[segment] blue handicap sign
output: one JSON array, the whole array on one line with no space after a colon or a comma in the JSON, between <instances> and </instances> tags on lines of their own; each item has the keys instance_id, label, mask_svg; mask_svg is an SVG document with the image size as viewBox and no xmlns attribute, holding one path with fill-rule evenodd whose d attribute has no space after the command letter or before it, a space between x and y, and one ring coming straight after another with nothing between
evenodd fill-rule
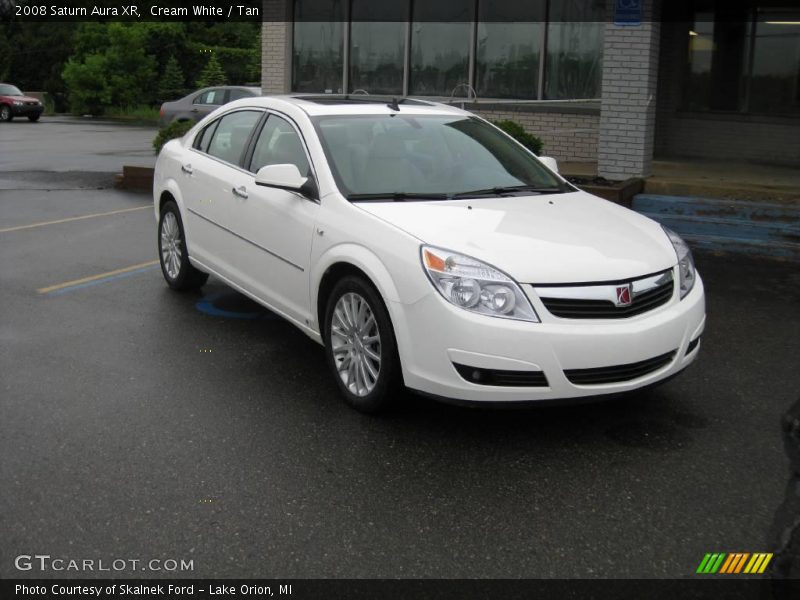
<instances>
[{"instance_id":1,"label":"blue handicap sign","mask_svg":"<svg viewBox=\"0 0 800 600\"><path fill-rule=\"evenodd\" d=\"M615 0L614 11L614 24L632 26L641 25L643 8L642 6L643 0Z\"/></svg>"}]
</instances>

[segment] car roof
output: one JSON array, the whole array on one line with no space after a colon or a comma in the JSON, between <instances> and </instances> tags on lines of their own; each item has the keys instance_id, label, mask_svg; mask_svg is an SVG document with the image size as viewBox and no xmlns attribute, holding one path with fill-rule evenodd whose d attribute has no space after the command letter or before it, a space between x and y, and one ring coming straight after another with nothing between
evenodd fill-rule
<instances>
[{"instance_id":1,"label":"car roof","mask_svg":"<svg viewBox=\"0 0 800 600\"><path fill-rule=\"evenodd\" d=\"M256 104L268 108L276 108L288 105L298 108L310 116L337 115L377 115L381 114L450 115L469 115L469 113L453 106L424 100L378 96L356 95L326 95L295 94L291 95L282 95L264 96L249 99L249 105ZM399 110L389 107L396 99Z\"/></svg>"}]
</instances>

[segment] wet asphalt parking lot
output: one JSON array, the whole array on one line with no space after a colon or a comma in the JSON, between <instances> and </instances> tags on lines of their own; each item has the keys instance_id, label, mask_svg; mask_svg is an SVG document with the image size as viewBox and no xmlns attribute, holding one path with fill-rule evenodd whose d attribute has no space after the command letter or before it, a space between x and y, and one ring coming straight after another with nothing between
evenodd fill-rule
<instances>
[{"instance_id":1,"label":"wet asphalt parking lot","mask_svg":"<svg viewBox=\"0 0 800 600\"><path fill-rule=\"evenodd\" d=\"M64 558L193 559L194 571L175 575L213 577L691 577L706 551L771 551L774 514L783 499L789 472L781 441L780 416L800 395L800 269L794 264L699 255L697 261L708 291L708 322L698 361L685 374L650 392L612 403L506 411L459 408L408 395L399 410L379 418L360 415L341 403L319 347L295 329L212 278L201 294L170 293L156 265L155 224L147 195L112 190L109 173L126 164L151 164L148 129L43 118L39 124L0 124L0 526L0 577L41 576L14 568L16 555L42 553ZM153 577L161 573L120 573Z\"/></svg>"}]
</instances>

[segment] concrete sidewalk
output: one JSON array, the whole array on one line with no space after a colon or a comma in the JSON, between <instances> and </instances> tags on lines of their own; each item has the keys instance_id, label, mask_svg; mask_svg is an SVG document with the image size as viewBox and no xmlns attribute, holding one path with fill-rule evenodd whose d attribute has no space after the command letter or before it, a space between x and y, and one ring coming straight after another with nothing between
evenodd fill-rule
<instances>
[{"instance_id":1,"label":"concrete sidewalk","mask_svg":"<svg viewBox=\"0 0 800 600\"><path fill-rule=\"evenodd\" d=\"M644 193L675 196L782 202L800 202L800 170L793 168L730 162L708 161L697 159L671 159L653 161L654 175L646 180ZM564 162L559 166L562 173L574 176L593 177L597 171L597 165L593 162Z\"/></svg>"}]
</instances>

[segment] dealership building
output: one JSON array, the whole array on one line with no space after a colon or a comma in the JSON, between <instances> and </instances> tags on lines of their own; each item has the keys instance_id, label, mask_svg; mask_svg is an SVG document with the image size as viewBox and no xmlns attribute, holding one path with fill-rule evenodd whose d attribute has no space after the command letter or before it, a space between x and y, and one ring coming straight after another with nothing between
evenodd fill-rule
<instances>
[{"instance_id":1,"label":"dealership building","mask_svg":"<svg viewBox=\"0 0 800 600\"><path fill-rule=\"evenodd\" d=\"M654 158L694 158L800 166L800 11L794 2L762 2L664 0L366 0L265 0L262 39L262 86L264 93L376 94L451 102L490 119L512 119L543 139L546 153L563 161L596 161L598 174L613 179L650 175Z\"/></svg>"}]
</instances>

